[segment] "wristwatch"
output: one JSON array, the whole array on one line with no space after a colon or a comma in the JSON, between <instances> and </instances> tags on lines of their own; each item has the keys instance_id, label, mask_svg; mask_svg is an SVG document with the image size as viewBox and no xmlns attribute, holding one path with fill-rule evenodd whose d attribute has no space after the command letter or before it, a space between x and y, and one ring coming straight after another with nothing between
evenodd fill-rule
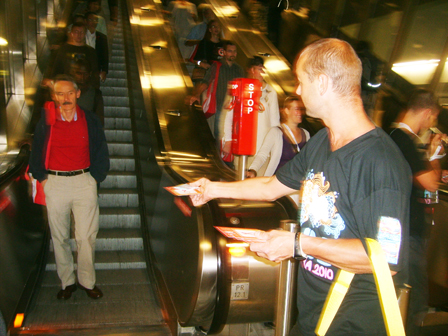
<instances>
[{"instance_id":1,"label":"wristwatch","mask_svg":"<svg viewBox=\"0 0 448 336\"><path fill-rule=\"evenodd\" d=\"M197 61L197 66L200 66L201 62L201 60Z\"/></svg>"},{"instance_id":2,"label":"wristwatch","mask_svg":"<svg viewBox=\"0 0 448 336\"><path fill-rule=\"evenodd\" d=\"M294 245L294 259L301 261L307 258L307 255L302 251L301 244L301 233L299 232L297 232L295 236Z\"/></svg>"}]
</instances>

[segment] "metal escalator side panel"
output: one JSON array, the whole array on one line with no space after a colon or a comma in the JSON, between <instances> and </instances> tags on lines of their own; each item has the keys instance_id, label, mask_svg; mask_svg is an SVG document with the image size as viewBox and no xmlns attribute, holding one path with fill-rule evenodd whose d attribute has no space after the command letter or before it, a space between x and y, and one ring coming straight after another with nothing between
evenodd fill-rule
<instances>
[{"instance_id":1,"label":"metal escalator side panel","mask_svg":"<svg viewBox=\"0 0 448 336\"><path fill-rule=\"evenodd\" d=\"M226 324L261 322L273 321L275 317L276 287L279 268L279 264L257 256L246 247L246 251L240 255L230 252L233 245L241 246L241 242L225 238L219 234L220 238L218 245L218 256L221 264L218 270L218 294L213 323L209 331L210 334L216 333ZM283 198L275 202L261 202L222 200L217 201L222 213L220 225L230 227L251 228L264 230L268 231L279 227L280 220L296 217L296 212L288 199Z\"/></svg>"},{"instance_id":2,"label":"metal escalator side panel","mask_svg":"<svg viewBox=\"0 0 448 336\"><path fill-rule=\"evenodd\" d=\"M183 326L199 325L206 326L210 323L214 310L216 294L216 278L217 266L216 249L213 239L213 227L209 225L211 216L209 208L205 206L200 208L193 208L186 197L175 197L162 188L174 184L173 179L163 172L153 218L150 228L150 238L156 266L162 275L163 281L167 288L178 318L179 323Z\"/></svg>"}]
</instances>

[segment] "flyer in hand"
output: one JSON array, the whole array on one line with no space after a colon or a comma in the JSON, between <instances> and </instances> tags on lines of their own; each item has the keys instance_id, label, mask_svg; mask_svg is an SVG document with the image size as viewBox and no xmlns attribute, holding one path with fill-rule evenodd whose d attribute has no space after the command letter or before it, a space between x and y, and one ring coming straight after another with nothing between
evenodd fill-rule
<instances>
[{"instance_id":1,"label":"flyer in hand","mask_svg":"<svg viewBox=\"0 0 448 336\"><path fill-rule=\"evenodd\" d=\"M201 194L200 187L192 186L188 184L180 184L180 185L168 187L163 187L167 190L173 194L177 196L185 196L192 195Z\"/></svg>"},{"instance_id":2,"label":"flyer in hand","mask_svg":"<svg viewBox=\"0 0 448 336\"><path fill-rule=\"evenodd\" d=\"M259 234L265 231L256 229L239 228L225 227L221 227L215 226L215 228L228 238L230 238L242 241L249 243L257 242L261 243L266 241L265 239L261 239L259 238Z\"/></svg>"}]
</instances>

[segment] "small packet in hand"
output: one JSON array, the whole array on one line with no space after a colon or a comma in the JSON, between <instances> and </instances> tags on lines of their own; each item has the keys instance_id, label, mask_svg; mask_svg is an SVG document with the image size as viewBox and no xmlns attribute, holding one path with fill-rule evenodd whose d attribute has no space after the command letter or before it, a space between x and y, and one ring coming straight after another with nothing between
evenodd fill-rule
<instances>
[{"instance_id":1,"label":"small packet in hand","mask_svg":"<svg viewBox=\"0 0 448 336\"><path fill-rule=\"evenodd\" d=\"M228 238L231 238L249 243L257 242L261 243L266 241L266 240L258 238L260 232L264 232L263 230L253 229L242 228L222 227L215 226L215 228Z\"/></svg>"},{"instance_id":2,"label":"small packet in hand","mask_svg":"<svg viewBox=\"0 0 448 336\"><path fill-rule=\"evenodd\" d=\"M192 185L186 184L180 184L180 185L168 187L163 187L167 190L173 194L177 196L186 196L190 195L201 194L200 189L200 187L190 186Z\"/></svg>"}]
</instances>

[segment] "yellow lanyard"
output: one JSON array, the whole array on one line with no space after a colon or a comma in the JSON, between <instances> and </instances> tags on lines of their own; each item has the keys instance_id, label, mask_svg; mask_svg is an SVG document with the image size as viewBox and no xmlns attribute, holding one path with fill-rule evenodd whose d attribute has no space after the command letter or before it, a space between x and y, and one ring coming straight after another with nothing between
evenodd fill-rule
<instances>
[{"instance_id":1,"label":"yellow lanyard","mask_svg":"<svg viewBox=\"0 0 448 336\"><path fill-rule=\"evenodd\" d=\"M390 270L383 251L380 244L375 240L367 238L366 241L368 249L370 262L372 267L383 316L388 336L404 336L405 334L394 286ZM336 314L350 286L354 273L342 270L340 270L337 277L330 290L325 303L318 323L315 331L318 336L324 336Z\"/></svg>"}]
</instances>

